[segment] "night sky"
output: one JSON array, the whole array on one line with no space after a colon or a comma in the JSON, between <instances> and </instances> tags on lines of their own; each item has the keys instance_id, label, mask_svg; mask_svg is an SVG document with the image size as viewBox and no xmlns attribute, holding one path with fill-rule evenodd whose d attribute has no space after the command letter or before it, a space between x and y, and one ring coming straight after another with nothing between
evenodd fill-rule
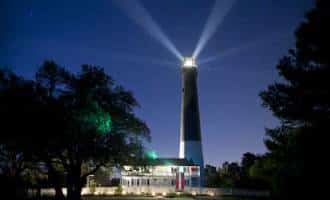
<instances>
[{"instance_id":1,"label":"night sky","mask_svg":"<svg viewBox=\"0 0 330 200\"><path fill-rule=\"evenodd\" d=\"M180 90L180 63L172 54L138 26L110 0L77 1L61 0L54 1L42 0L0 0L0 65L10 67L16 72L29 78L33 77L36 69L46 59L51 59L75 72L79 70L81 64L92 64L102 66L117 82L133 92L142 107L135 111L151 128L152 143L146 145L158 152L159 156L172 157L178 156L179 146ZM262 153L266 151L263 142L266 127L274 127L278 122L261 104L258 94L270 84L279 79L275 67L278 61L294 44L293 31L303 19L305 11L313 6L313 0L237 0L219 28L200 55L200 59L215 55L222 55L218 60L199 65L199 95L203 146L205 163L218 166L225 161L238 161L244 152ZM141 2L183 55L191 56L199 38L214 1L210 0L150 0Z\"/></svg>"}]
</instances>

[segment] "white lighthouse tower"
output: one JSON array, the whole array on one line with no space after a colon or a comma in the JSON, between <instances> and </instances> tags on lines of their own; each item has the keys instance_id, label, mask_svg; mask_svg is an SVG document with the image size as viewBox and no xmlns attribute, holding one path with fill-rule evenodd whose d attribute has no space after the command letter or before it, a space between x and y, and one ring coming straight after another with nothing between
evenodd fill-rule
<instances>
[{"instance_id":1,"label":"white lighthouse tower","mask_svg":"<svg viewBox=\"0 0 330 200\"><path fill-rule=\"evenodd\" d=\"M203 171L204 165L202 149L201 134L200 120L198 99L197 80L197 65L194 58L184 58L181 70L182 81L181 85L182 89L181 105L181 112L180 135L180 148L179 157L186 159L193 162L200 167L200 177L199 186L202 186L203 178Z\"/></svg>"}]
</instances>

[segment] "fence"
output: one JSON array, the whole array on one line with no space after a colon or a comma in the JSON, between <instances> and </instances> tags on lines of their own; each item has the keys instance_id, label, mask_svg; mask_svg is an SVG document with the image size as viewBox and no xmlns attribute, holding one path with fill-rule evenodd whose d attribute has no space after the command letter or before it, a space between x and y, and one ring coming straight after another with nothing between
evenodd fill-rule
<instances>
[{"instance_id":1,"label":"fence","mask_svg":"<svg viewBox=\"0 0 330 200\"><path fill-rule=\"evenodd\" d=\"M270 195L269 191L250 190L242 189L220 188L199 188L187 187L184 189L184 193L188 193L194 195L203 194L201 195L218 196L244 196L263 197L267 197ZM166 195L172 193L176 193L175 188L171 187L144 186L138 187L123 187L121 193L123 195L130 195L128 194L141 195L145 194L154 195ZM84 195L114 195L118 192L117 187L83 187L81 194ZM55 190L50 188L44 188L40 190L40 196L55 196ZM30 196L34 196L39 192L33 188L28 191ZM65 196L67 192L65 188L62 189Z\"/></svg>"}]
</instances>

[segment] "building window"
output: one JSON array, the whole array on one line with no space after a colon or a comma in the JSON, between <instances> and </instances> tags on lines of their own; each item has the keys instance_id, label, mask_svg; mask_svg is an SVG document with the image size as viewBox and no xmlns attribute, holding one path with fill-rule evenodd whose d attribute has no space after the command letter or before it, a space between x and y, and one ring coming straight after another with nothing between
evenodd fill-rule
<instances>
[{"instance_id":1,"label":"building window","mask_svg":"<svg viewBox=\"0 0 330 200\"><path fill-rule=\"evenodd\" d=\"M177 168L173 167L171 169L172 174L175 174L177 172Z\"/></svg>"},{"instance_id":2,"label":"building window","mask_svg":"<svg viewBox=\"0 0 330 200\"><path fill-rule=\"evenodd\" d=\"M199 178L195 177L192 177L191 180L191 186L194 187L198 186Z\"/></svg>"}]
</instances>

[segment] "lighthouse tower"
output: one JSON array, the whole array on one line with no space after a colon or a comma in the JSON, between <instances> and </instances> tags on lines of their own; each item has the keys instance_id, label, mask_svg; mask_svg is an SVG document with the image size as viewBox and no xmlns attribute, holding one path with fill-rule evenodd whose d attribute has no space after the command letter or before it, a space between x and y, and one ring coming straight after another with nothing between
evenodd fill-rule
<instances>
[{"instance_id":1,"label":"lighthouse tower","mask_svg":"<svg viewBox=\"0 0 330 200\"><path fill-rule=\"evenodd\" d=\"M203 178L203 168L204 166L202 149L201 134L200 120L198 100L197 79L197 66L195 60L192 58L184 58L181 70L182 81L181 85L182 89L181 106L181 112L180 135L180 146L179 157L182 158L193 161L196 165L200 166L200 177L199 186L202 186Z\"/></svg>"}]
</instances>

